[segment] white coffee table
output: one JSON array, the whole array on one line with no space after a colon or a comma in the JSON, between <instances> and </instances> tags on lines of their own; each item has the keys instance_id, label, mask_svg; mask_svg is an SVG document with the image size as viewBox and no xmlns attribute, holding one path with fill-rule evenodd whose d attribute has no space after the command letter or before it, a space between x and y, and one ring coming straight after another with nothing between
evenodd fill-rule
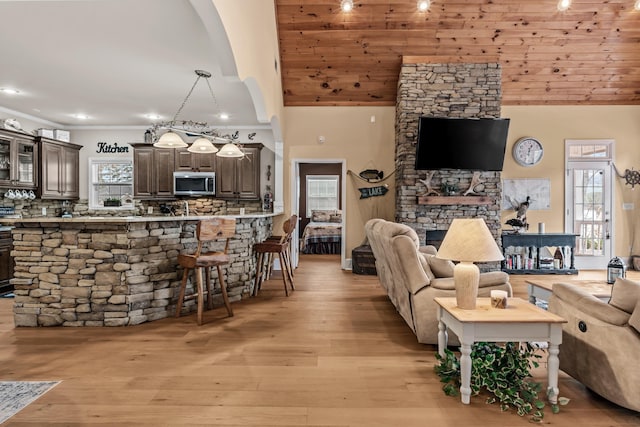
<instances>
[{"instance_id":1,"label":"white coffee table","mask_svg":"<svg viewBox=\"0 0 640 427\"><path fill-rule=\"evenodd\" d=\"M548 302L552 293L552 284L560 282L570 284L580 288L593 295L604 302L608 302L611 298L612 286L604 280L574 280L564 277L561 279L557 278L551 279L541 279L539 278L526 280L529 300L534 305L538 299L543 300Z\"/></svg>"},{"instance_id":2,"label":"white coffee table","mask_svg":"<svg viewBox=\"0 0 640 427\"><path fill-rule=\"evenodd\" d=\"M548 378L548 394L550 403L557 403L558 392L559 346L562 341L562 325L566 320L554 314L539 308L519 298L509 298L507 309L491 308L490 298L478 298L476 310L467 310L458 308L454 297L435 297L435 301L438 305L438 351L442 357L447 344L448 336L447 329L453 331L461 341L461 399L464 404L470 403L471 349L473 343L482 341L495 342L536 342L545 341L549 343L547 364Z\"/></svg>"}]
</instances>

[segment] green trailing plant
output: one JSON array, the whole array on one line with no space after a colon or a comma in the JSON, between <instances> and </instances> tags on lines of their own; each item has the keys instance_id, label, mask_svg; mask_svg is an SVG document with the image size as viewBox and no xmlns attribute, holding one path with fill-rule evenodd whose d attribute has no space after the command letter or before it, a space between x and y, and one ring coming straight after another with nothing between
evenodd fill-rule
<instances>
[{"instance_id":1,"label":"green trailing plant","mask_svg":"<svg viewBox=\"0 0 640 427\"><path fill-rule=\"evenodd\" d=\"M113 197L109 197L105 199L104 200L103 205L106 207L114 207L121 206L121 199L119 198Z\"/></svg>"},{"instance_id":2,"label":"green trailing plant","mask_svg":"<svg viewBox=\"0 0 640 427\"><path fill-rule=\"evenodd\" d=\"M471 395L487 394L486 402L490 404L499 403L502 411L514 409L519 416L529 416L532 421L539 422L543 421L545 404L539 397L542 387L540 383L532 380L530 372L530 368L539 366L538 360L542 356L536 353L537 348L529 343L522 344L510 342L501 345L496 343L479 342L472 345L471 358L472 362L471 373ZM445 356L435 355L440 364L435 364L435 371L443 384L443 390L447 395L454 396L458 395L461 382L460 359L451 351L445 348ZM567 404L570 399L558 398L558 403L550 405L553 413L559 412L559 406Z\"/></svg>"}]
</instances>

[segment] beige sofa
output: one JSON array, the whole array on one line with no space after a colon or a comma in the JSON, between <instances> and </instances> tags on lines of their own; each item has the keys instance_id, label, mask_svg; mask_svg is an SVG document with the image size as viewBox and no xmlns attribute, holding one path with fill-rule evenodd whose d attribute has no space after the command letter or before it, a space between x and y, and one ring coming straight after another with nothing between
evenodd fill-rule
<instances>
[{"instance_id":1,"label":"beige sofa","mask_svg":"<svg viewBox=\"0 0 640 427\"><path fill-rule=\"evenodd\" d=\"M560 368L568 374L602 397L628 409L640 411L640 369L638 369L638 358L640 354L640 284L626 279L618 279L613 286L611 300L607 304L574 285L558 283L553 285L553 290L549 302L549 310L563 317L567 322L563 327L563 341L560 347Z\"/></svg>"},{"instance_id":2,"label":"beige sofa","mask_svg":"<svg viewBox=\"0 0 640 427\"><path fill-rule=\"evenodd\" d=\"M420 247L418 236L414 230L406 225L387 221L382 219L371 219L365 225L365 230L368 241L371 246L380 283L386 290L390 300L415 334L420 343L437 344L437 325L435 297L455 297L455 292L453 277L453 263L435 257L436 249L432 246ZM512 290L506 273L499 271L481 273L480 277L479 296L489 296L491 290L506 290L511 296ZM450 332L449 343L454 345L458 339Z\"/></svg>"}]
</instances>

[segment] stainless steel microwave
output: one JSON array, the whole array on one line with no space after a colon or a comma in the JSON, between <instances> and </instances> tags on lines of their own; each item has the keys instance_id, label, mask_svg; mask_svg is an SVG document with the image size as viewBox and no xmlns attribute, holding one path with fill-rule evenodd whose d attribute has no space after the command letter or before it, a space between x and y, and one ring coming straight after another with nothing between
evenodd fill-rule
<instances>
[{"instance_id":1,"label":"stainless steel microwave","mask_svg":"<svg viewBox=\"0 0 640 427\"><path fill-rule=\"evenodd\" d=\"M173 172L173 191L175 196L202 196L206 195L213 196L215 195L215 172L180 172Z\"/></svg>"}]
</instances>

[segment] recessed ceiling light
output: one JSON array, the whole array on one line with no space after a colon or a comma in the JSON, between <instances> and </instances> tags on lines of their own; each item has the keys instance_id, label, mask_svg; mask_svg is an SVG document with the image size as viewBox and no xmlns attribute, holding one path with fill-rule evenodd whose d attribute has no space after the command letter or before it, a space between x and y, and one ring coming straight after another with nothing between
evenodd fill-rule
<instances>
[{"instance_id":1,"label":"recessed ceiling light","mask_svg":"<svg viewBox=\"0 0 640 427\"><path fill-rule=\"evenodd\" d=\"M343 12L349 12L353 10L354 5L353 0L342 0L341 3L341 8Z\"/></svg>"},{"instance_id":2,"label":"recessed ceiling light","mask_svg":"<svg viewBox=\"0 0 640 427\"><path fill-rule=\"evenodd\" d=\"M89 116L85 114L79 113L81 114L76 114L72 116L78 119L83 120L89 119Z\"/></svg>"},{"instance_id":3,"label":"recessed ceiling light","mask_svg":"<svg viewBox=\"0 0 640 427\"><path fill-rule=\"evenodd\" d=\"M219 116L220 119L223 120L227 120L229 119L229 115L225 113L220 113Z\"/></svg>"},{"instance_id":4,"label":"recessed ceiling light","mask_svg":"<svg viewBox=\"0 0 640 427\"><path fill-rule=\"evenodd\" d=\"M19 94L20 92L19 90L11 88L0 88L0 92L13 95L15 94Z\"/></svg>"},{"instance_id":5,"label":"recessed ceiling light","mask_svg":"<svg viewBox=\"0 0 640 427\"><path fill-rule=\"evenodd\" d=\"M634 6L635 10L640 11L640 0L638 0L636 1Z\"/></svg>"},{"instance_id":6,"label":"recessed ceiling light","mask_svg":"<svg viewBox=\"0 0 640 427\"><path fill-rule=\"evenodd\" d=\"M149 113L151 114L146 114L145 117L151 120L160 120L161 118L161 116L157 114L155 114Z\"/></svg>"},{"instance_id":7,"label":"recessed ceiling light","mask_svg":"<svg viewBox=\"0 0 640 427\"><path fill-rule=\"evenodd\" d=\"M564 11L568 10L571 4L571 0L559 0L557 7L559 11Z\"/></svg>"},{"instance_id":8,"label":"recessed ceiling light","mask_svg":"<svg viewBox=\"0 0 640 427\"><path fill-rule=\"evenodd\" d=\"M417 5L417 7L420 12L424 12L428 10L430 6L430 1L428 0L418 0Z\"/></svg>"}]
</instances>

